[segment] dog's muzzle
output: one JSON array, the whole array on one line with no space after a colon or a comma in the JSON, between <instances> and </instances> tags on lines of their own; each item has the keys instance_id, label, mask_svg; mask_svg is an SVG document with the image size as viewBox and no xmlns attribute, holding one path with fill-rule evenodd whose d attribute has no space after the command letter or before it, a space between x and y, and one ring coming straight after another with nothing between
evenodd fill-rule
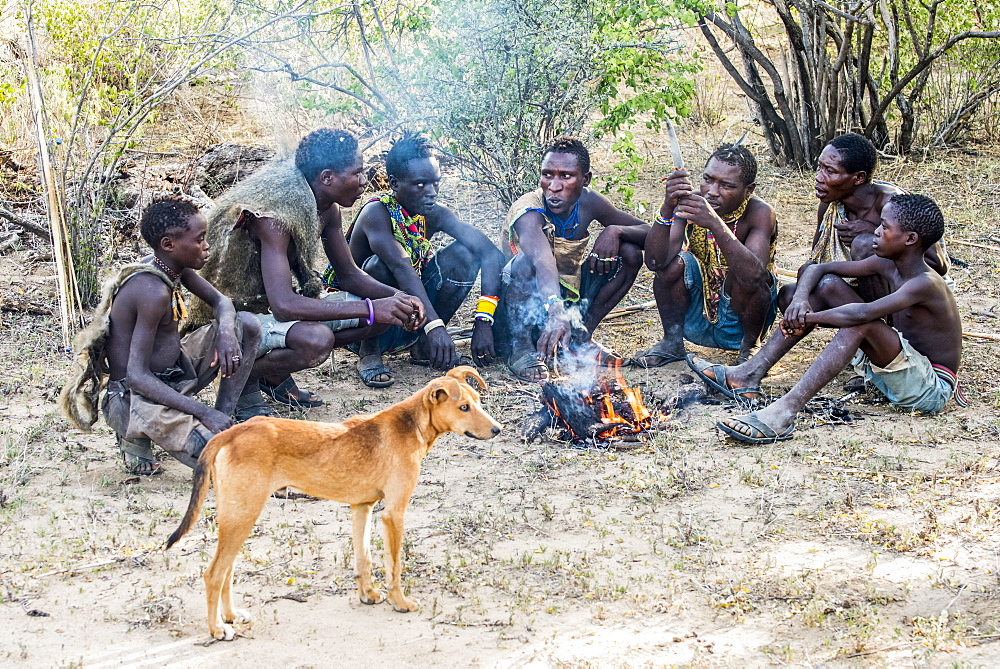
<instances>
[{"instance_id":1,"label":"dog's muzzle","mask_svg":"<svg viewBox=\"0 0 1000 669\"><path fill-rule=\"evenodd\" d=\"M465 436L476 439L485 440L491 439L495 437L500 434L501 428L497 426L493 426L491 430L491 434L489 436L483 437L474 434L469 431L465 431Z\"/></svg>"}]
</instances>

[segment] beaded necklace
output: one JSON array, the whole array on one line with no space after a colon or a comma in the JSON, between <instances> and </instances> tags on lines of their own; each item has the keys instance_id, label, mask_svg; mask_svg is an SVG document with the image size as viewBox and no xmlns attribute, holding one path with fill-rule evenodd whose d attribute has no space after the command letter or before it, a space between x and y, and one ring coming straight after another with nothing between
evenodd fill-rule
<instances>
[{"instance_id":1,"label":"beaded necklace","mask_svg":"<svg viewBox=\"0 0 1000 669\"><path fill-rule=\"evenodd\" d=\"M180 279L181 275L173 270L154 254L153 259L154 265L164 273L172 282L171 302L172 316L174 321L179 321L187 318L187 309L180 290L181 284Z\"/></svg>"}]
</instances>

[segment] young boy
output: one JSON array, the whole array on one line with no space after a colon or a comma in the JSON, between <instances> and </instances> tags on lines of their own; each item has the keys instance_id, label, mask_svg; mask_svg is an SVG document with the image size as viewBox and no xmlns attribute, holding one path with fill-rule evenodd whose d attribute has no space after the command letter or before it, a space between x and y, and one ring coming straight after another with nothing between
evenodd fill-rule
<instances>
[{"instance_id":1,"label":"young boy","mask_svg":"<svg viewBox=\"0 0 1000 669\"><path fill-rule=\"evenodd\" d=\"M732 437L750 443L771 443L792 438L795 414L853 359L856 370L874 384L897 408L908 411L939 412L950 398L965 404L956 380L961 357L962 331L957 305L943 278L925 263L924 253L943 236L944 219L935 202L921 195L901 194L893 196L883 208L872 242L875 255L859 261L843 261L812 265L804 269L789 304L785 307L780 333L775 333L757 355L738 367L713 366L689 355L689 364L710 386L729 397L759 395L759 383L772 366L816 325L841 328L797 384L784 396L762 410L720 421L717 426ZM866 277L879 276L886 280L892 292L872 302L863 302L849 285L838 277ZM892 327L885 322L891 316Z\"/></svg>"},{"instance_id":2,"label":"young boy","mask_svg":"<svg viewBox=\"0 0 1000 669\"><path fill-rule=\"evenodd\" d=\"M196 273L208 258L209 247L205 240L206 220L195 204L181 197L166 197L153 201L143 212L140 227L142 236L155 252L138 263L126 266L104 285L102 299L91 324L77 339L78 360L75 378L63 390L60 404L68 418L82 429L89 429L97 419L94 407L104 373L111 375L101 407L107 423L115 432L130 474L153 475L163 471L153 455L151 441L192 468L209 438L233 425L231 415L252 370L253 355L260 343L260 329L253 315L235 312L232 302ZM212 306L215 320L181 338L177 328L187 312L180 292L181 285ZM214 409L194 399L194 395L212 381L219 372L222 376ZM249 351L250 361L243 361L243 351Z\"/></svg>"}]
</instances>

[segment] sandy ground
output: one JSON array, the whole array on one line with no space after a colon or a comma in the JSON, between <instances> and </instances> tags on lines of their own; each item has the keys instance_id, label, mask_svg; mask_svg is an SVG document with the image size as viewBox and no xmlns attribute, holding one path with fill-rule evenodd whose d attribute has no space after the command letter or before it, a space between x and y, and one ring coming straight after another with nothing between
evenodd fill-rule
<instances>
[{"instance_id":1,"label":"sandy ground","mask_svg":"<svg viewBox=\"0 0 1000 669\"><path fill-rule=\"evenodd\" d=\"M933 417L904 415L880 404L850 403L856 422L842 426L803 413L795 440L769 447L745 447L723 440L713 424L735 409L725 404L699 404L674 414L650 442L628 451L576 448L551 440L525 444L516 434L519 420L537 407L537 389L513 380L501 366L488 369L484 404L508 429L489 443L448 434L429 453L407 517L404 582L422 605L419 613L397 614L387 605L365 606L355 597L348 508L330 501L272 498L235 566L237 602L255 617L230 644L208 640L201 575L215 547L211 496L203 519L175 549L162 549L187 504L191 471L168 458L165 475L141 480L123 473L110 431L100 422L92 435L75 432L57 415L53 400L68 368L55 318L24 313L23 304L52 304L53 264L31 245L0 256L4 375L0 387L0 662L7 666L486 666L832 665L993 666L1000 662L997 620L1000 520L998 456L998 342L967 337L962 375L972 404ZM997 157L954 153L927 164L888 166L883 175L938 198L947 212L952 255L969 266L955 268L956 292L968 330L997 334L998 276ZM353 355L338 351L331 362L298 378L327 399L324 406L296 416L325 422L382 409L422 387L434 374L396 357L397 384L385 392L365 388L355 379ZM804 259L814 223L810 177L764 167L760 193L780 209L779 266L793 269ZM652 309L606 322L597 337L627 355L661 336ZM792 385L830 333L819 333L775 368L766 385L776 395ZM681 364L626 373L652 397L667 397L686 377ZM649 300L649 275L644 273L626 302ZM500 212L492 205L477 224L495 231ZM476 195L453 200L459 213L473 211ZM827 398L841 396L845 373L825 390ZM721 352L694 349L721 362Z\"/></svg>"}]
</instances>

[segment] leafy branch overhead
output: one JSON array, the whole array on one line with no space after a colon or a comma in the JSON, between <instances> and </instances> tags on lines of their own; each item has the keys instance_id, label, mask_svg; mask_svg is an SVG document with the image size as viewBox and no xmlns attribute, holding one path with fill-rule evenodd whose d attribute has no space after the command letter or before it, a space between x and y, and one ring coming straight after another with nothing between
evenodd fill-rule
<instances>
[{"instance_id":1,"label":"leafy branch overhead","mask_svg":"<svg viewBox=\"0 0 1000 669\"><path fill-rule=\"evenodd\" d=\"M303 103L336 114L351 114L376 140L404 126L427 130L436 137L440 146L466 168L467 177L494 189L506 204L534 185L539 146L561 133L585 133L594 112L598 115L595 136L624 134L639 119L656 126L675 109L684 112L694 88L689 76L698 66L678 51L677 32L684 19L693 23L694 15L675 4L636 0L627 3L525 0L437 0L429 3L382 5L372 1L352 3L298 25L274 40L246 45L248 67L265 72L281 72L300 84L297 91Z\"/></svg>"}]
</instances>

